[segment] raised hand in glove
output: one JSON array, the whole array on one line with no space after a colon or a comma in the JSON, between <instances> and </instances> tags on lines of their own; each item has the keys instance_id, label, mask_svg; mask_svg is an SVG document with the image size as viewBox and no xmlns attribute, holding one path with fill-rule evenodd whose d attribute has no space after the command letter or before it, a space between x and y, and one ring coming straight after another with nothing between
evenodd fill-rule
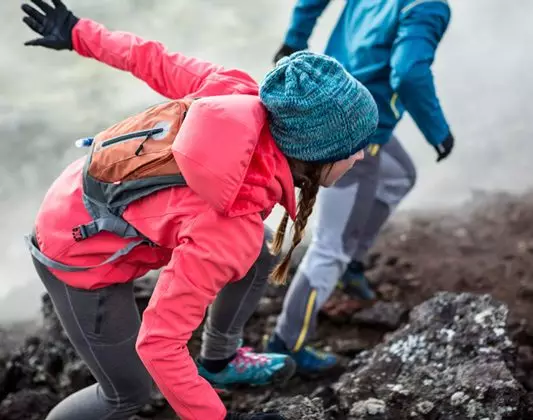
<instances>
[{"instance_id":1,"label":"raised hand in glove","mask_svg":"<svg viewBox=\"0 0 533 420\"><path fill-rule=\"evenodd\" d=\"M31 46L41 46L57 50L72 49L72 30L79 19L71 13L60 0L52 0L53 6L42 0L30 0L37 8L25 3L21 7L27 16L22 19L32 30L42 36L26 42L24 45Z\"/></svg>"},{"instance_id":2,"label":"raised hand in glove","mask_svg":"<svg viewBox=\"0 0 533 420\"><path fill-rule=\"evenodd\" d=\"M274 65L282 58L290 55L299 50L294 48L293 48L285 44L283 44L274 57Z\"/></svg>"},{"instance_id":3,"label":"raised hand in glove","mask_svg":"<svg viewBox=\"0 0 533 420\"><path fill-rule=\"evenodd\" d=\"M451 153L454 146L454 138L452 134L450 133L446 139L440 144L436 146L434 146L437 153L438 154L437 161L438 162L444 159Z\"/></svg>"},{"instance_id":4,"label":"raised hand in glove","mask_svg":"<svg viewBox=\"0 0 533 420\"><path fill-rule=\"evenodd\" d=\"M273 413L264 413L248 414L242 413L228 412L224 420L287 420L282 415Z\"/></svg>"}]
</instances>

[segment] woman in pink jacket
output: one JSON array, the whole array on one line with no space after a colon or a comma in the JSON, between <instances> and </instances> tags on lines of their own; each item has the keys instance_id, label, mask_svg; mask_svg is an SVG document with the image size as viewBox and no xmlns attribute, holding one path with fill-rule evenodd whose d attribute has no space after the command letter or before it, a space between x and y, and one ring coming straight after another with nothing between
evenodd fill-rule
<instances>
[{"instance_id":1,"label":"woman in pink jacket","mask_svg":"<svg viewBox=\"0 0 533 420\"><path fill-rule=\"evenodd\" d=\"M85 157L70 164L49 189L39 210L29 244L38 273L48 291L68 336L98 382L66 398L49 413L47 420L127 419L149 399L152 377L174 410L182 419L282 419L278 414L229 414L207 379L215 384L228 365L241 372L249 365L271 364L268 370L292 370L289 360L285 356L255 355L245 348L235 351L242 327L258 301L273 259L266 248L263 221L278 202L287 210L271 246L274 254L279 254L289 216L295 223L291 249L270 275L275 282L285 281L292 251L300 241L320 184L329 187L359 159L377 124L377 110L371 95L332 58L301 52L279 62L259 86L248 74L174 53L167 53L162 45L122 32L111 32L95 22L75 17L59 0L50 5L41 0L32 0L39 9L23 4L24 22L41 37L25 43L60 50L69 49L135 75L161 94L171 99L194 99L172 144L172 156L187 184L160 189L124 206L119 219L139 237L120 235L105 230L79 241L80 227L95 225L84 172ZM203 354L197 366L185 347L193 331L199 326L210 304L210 312L203 337L208 340L217 334L225 336L226 342L214 352L219 358ZM132 280L155 268L163 268L141 323L133 299ZM301 188L298 205L294 193L294 186ZM267 376L256 381L267 383L273 378Z\"/></svg>"}]
</instances>

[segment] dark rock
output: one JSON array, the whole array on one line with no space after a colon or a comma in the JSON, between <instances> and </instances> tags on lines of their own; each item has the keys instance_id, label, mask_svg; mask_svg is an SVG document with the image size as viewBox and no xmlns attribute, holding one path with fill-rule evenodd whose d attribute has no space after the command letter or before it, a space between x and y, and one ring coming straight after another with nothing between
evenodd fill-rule
<instances>
[{"instance_id":1,"label":"dark rock","mask_svg":"<svg viewBox=\"0 0 533 420\"><path fill-rule=\"evenodd\" d=\"M273 330L277 322L277 316L273 315L272 315L268 317L266 321L266 326L268 330Z\"/></svg>"},{"instance_id":2,"label":"dark rock","mask_svg":"<svg viewBox=\"0 0 533 420\"><path fill-rule=\"evenodd\" d=\"M80 359L67 337L55 312L50 297L46 294L42 297L43 331L38 335L30 336L18 350L12 352L0 365L0 382L1 420L10 419L16 420L33 419L43 419L45 414L63 398L94 383L95 380L86 365ZM153 290L154 281L147 277L135 282L136 304L141 309L146 306ZM151 403L143 409L143 413L151 417L168 407L165 400L160 393L154 393Z\"/></svg>"},{"instance_id":3,"label":"dark rock","mask_svg":"<svg viewBox=\"0 0 533 420\"><path fill-rule=\"evenodd\" d=\"M533 253L533 240L520 240L516 245L516 247L517 251L521 254Z\"/></svg>"},{"instance_id":4,"label":"dark rock","mask_svg":"<svg viewBox=\"0 0 533 420\"><path fill-rule=\"evenodd\" d=\"M353 314L360 310L371 306L375 302L371 301L364 301L360 299L354 298L340 290L335 290L333 294L323 306L321 309L320 314L326 316L331 321L339 325L345 325L349 324Z\"/></svg>"},{"instance_id":5,"label":"dark rock","mask_svg":"<svg viewBox=\"0 0 533 420\"><path fill-rule=\"evenodd\" d=\"M40 337L36 336L29 336L25 341L25 346L29 348L34 348L40 345L42 341Z\"/></svg>"},{"instance_id":6,"label":"dark rock","mask_svg":"<svg viewBox=\"0 0 533 420\"><path fill-rule=\"evenodd\" d=\"M25 389L9 395L0 403L0 419L5 420L39 420L44 419L46 415L59 401L58 396L49 390L45 389Z\"/></svg>"},{"instance_id":7,"label":"dark rock","mask_svg":"<svg viewBox=\"0 0 533 420\"><path fill-rule=\"evenodd\" d=\"M147 418L152 418L157 414L163 409L167 407L167 403L162 394L158 391L154 391L151 396L151 401L143 407L139 413L138 413L140 417Z\"/></svg>"},{"instance_id":8,"label":"dark rock","mask_svg":"<svg viewBox=\"0 0 533 420\"><path fill-rule=\"evenodd\" d=\"M26 362L25 355L21 352L16 352L5 365L2 381L0 384L0 401L7 395L18 391L24 389L32 387L34 377L36 372L34 368Z\"/></svg>"},{"instance_id":9,"label":"dark rock","mask_svg":"<svg viewBox=\"0 0 533 420\"><path fill-rule=\"evenodd\" d=\"M518 348L517 359L517 368L515 373L515 377L519 380L528 391L533 391L533 377L531 376L531 372L533 369L533 347L523 345Z\"/></svg>"},{"instance_id":10,"label":"dark rock","mask_svg":"<svg viewBox=\"0 0 533 420\"><path fill-rule=\"evenodd\" d=\"M268 297L262 297L255 311L256 315L263 317L267 317L271 315L278 315L282 308L282 302L281 300Z\"/></svg>"},{"instance_id":11,"label":"dark rock","mask_svg":"<svg viewBox=\"0 0 533 420\"><path fill-rule=\"evenodd\" d=\"M531 392L529 393L528 393L525 399L526 405L527 405L525 414L524 419L533 419L533 393Z\"/></svg>"},{"instance_id":12,"label":"dark rock","mask_svg":"<svg viewBox=\"0 0 533 420\"><path fill-rule=\"evenodd\" d=\"M309 396L310 399L318 398L322 401L324 406L328 407L338 402L337 396L335 392L331 387L327 386L320 386L314 390Z\"/></svg>"},{"instance_id":13,"label":"dark rock","mask_svg":"<svg viewBox=\"0 0 533 420\"><path fill-rule=\"evenodd\" d=\"M394 266L398 263L399 259L397 256L388 256L386 260L385 265L390 266Z\"/></svg>"},{"instance_id":14,"label":"dark rock","mask_svg":"<svg viewBox=\"0 0 533 420\"><path fill-rule=\"evenodd\" d=\"M44 356L43 364L44 362L44 368L47 373L53 377L55 377L60 374L63 370L65 365L65 361L61 352L58 348L52 346Z\"/></svg>"},{"instance_id":15,"label":"dark rock","mask_svg":"<svg viewBox=\"0 0 533 420\"><path fill-rule=\"evenodd\" d=\"M352 338L350 339L339 339L334 341L333 344L332 349L335 353L353 357L354 356L362 351L367 349L371 346L369 342L358 338Z\"/></svg>"},{"instance_id":16,"label":"dark rock","mask_svg":"<svg viewBox=\"0 0 533 420\"><path fill-rule=\"evenodd\" d=\"M522 419L526 409L524 389L513 376L510 369L514 366L515 349L506 332L507 307L486 295L481 295L441 293L411 311L409 322L404 328L392 334L387 341L374 349L359 355L351 365L352 371L343 375L335 386L341 406L351 420L379 419L394 420L417 418L462 419ZM428 417L435 409L439 417Z\"/></svg>"},{"instance_id":17,"label":"dark rock","mask_svg":"<svg viewBox=\"0 0 533 420\"><path fill-rule=\"evenodd\" d=\"M357 355L350 363L346 373L339 379L340 373L312 379L295 376L283 390L271 387L237 390L230 392L224 401L228 407L241 411L281 411L288 419L361 420L369 419L396 420L483 420L532 419L533 412L533 386L533 328L525 311L515 318L508 330L505 325L507 309L487 296L443 294L413 310L408 325L399 331L383 334L404 322L406 307L397 303L378 302L374 308L361 310L354 318L357 328L350 324L354 311L346 310L345 320L338 325L325 315L313 345L351 357ZM43 297L44 331L27 339L18 351L11 351L0 359L0 420L41 419L49 409L67 395L94 382L87 368L80 360L62 329L49 298ZM380 275L379 289L382 297L400 300L411 307L419 303L411 300L414 294L420 301L434 292L427 293L428 282L412 283L428 277L419 268L421 259L409 266L403 252L398 260L386 268L390 270ZM287 287L269 286L266 295L246 328L244 338L247 345L259 346L263 335L271 332ZM171 420L175 417L162 395L156 392L150 402L135 419ZM139 312L146 307L153 291L154 278L145 278L133 283ZM197 354L201 341L201 328L195 331L188 346L193 356ZM461 272L455 277L466 280L457 287L472 285L472 281L485 275L474 276ZM412 285L426 288L426 294L413 293ZM509 339L509 335L520 345L517 352ZM409 255L421 246L413 242ZM498 276L498 291L505 284ZM508 295L515 299L519 294L514 290ZM373 349L368 349L377 342L384 343ZM387 257L383 255L381 265L387 264ZM391 279L403 279L392 285ZM428 266L439 260L428 260Z\"/></svg>"},{"instance_id":18,"label":"dark rock","mask_svg":"<svg viewBox=\"0 0 533 420\"><path fill-rule=\"evenodd\" d=\"M166 401L164 397L158 390L154 390L152 393L151 398L151 405L160 409L165 407L166 405Z\"/></svg>"},{"instance_id":19,"label":"dark rock","mask_svg":"<svg viewBox=\"0 0 533 420\"><path fill-rule=\"evenodd\" d=\"M23 344L29 335L33 336L41 327L38 322L32 321L25 321L12 324L6 329L0 327L0 358L8 358L10 353L16 350L19 346Z\"/></svg>"},{"instance_id":20,"label":"dark rock","mask_svg":"<svg viewBox=\"0 0 533 420\"><path fill-rule=\"evenodd\" d=\"M387 412L386 403L379 399L373 398L369 398L364 400L354 402L350 408L349 413L349 419L363 419L370 418L374 419L383 420L387 419Z\"/></svg>"},{"instance_id":21,"label":"dark rock","mask_svg":"<svg viewBox=\"0 0 533 420\"><path fill-rule=\"evenodd\" d=\"M399 286L391 284L390 282L381 282L377 288L377 292L382 299L386 301L397 301L399 297L401 290Z\"/></svg>"},{"instance_id":22,"label":"dark rock","mask_svg":"<svg viewBox=\"0 0 533 420\"><path fill-rule=\"evenodd\" d=\"M277 412L283 415L288 420L322 420L327 419L321 398L316 398L312 399L300 395L295 397L288 397L274 399L266 403L262 408L262 412Z\"/></svg>"},{"instance_id":23,"label":"dark rock","mask_svg":"<svg viewBox=\"0 0 533 420\"><path fill-rule=\"evenodd\" d=\"M159 410L151 404L145 404L139 413L138 412L139 416L147 418L154 417L152 416L156 415Z\"/></svg>"},{"instance_id":24,"label":"dark rock","mask_svg":"<svg viewBox=\"0 0 533 420\"><path fill-rule=\"evenodd\" d=\"M136 304L138 308L140 314L142 314L148 305L150 299L156 283L159 272L157 271L153 271L142 277L134 281L134 292L136 300Z\"/></svg>"},{"instance_id":25,"label":"dark rock","mask_svg":"<svg viewBox=\"0 0 533 420\"><path fill-rule=\"evenodd\" d=\"M509 323L508 328L510 337L517 343L520 345L524 345L533 346L533 325L529 325L526 319L522 318L523 319L514 320Z\"/></svg>"},{"instance_id":26,"label":"dark rock","mask_svg":"<svg viewBox=\"0 0 533 420\"><path fill-rule=\"evenodd\" d=\"M88 368L84 362L80 360L76 360L67 364L63 372L61 384L64 391L67 395L78 390L86 387L96 382Z\"/></svg>"},{"instance_id":27,"label":"dark rock","mask_svg":"<svg viewBox=\"0 0 533 420\"><path fill-rule=\"evenodd\" d=\"M66 336L63 329L58 317L54 309L53 304L49 295L46 292L42 297L42 302L41 311L43 318L44 328L46 336L49 340L65 340Z\"/></svg>"},{"instance_id":28,"label":"dark rock","mask_svg":"<svg viewBox=\"0 0 533 420\"><path fill-rule=\"evenodd\" d=\"M405 320L408 310L404 304L400 302L390 302L378 301L371 307L363 309L355 313L352 317L352 322L361 325L370 326L374 326L391 330L397 329Z\"/></svg>"},{"instance_id":29,"label":"dark rock","mask_svg":"<svg viewBox=\"0 0 533 420\"><path fill-rule=\"evenodd\" d=\"M524 282L518 291L518 296L522 298L530 300L533 299L533 285L528 283Z\"/></svg>"}]
</instances>

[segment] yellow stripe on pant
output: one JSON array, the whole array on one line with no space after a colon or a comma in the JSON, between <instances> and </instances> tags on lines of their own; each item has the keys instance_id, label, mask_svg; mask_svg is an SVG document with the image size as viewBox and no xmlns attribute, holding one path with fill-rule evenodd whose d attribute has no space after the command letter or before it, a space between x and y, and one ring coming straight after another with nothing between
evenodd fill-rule
<instances>
[{"instance_id":1,"label":"yellow stripe on pant","mask_svg":"<svg viewBox=\"0 0 533 420\"><path fill-rule=\"evenodd\" d=\"M308 299L303 325L293 350L296 352L300 350L305 341L308 332L311 319L317 295L317 289L312 289Z\"/></svg>"},{"instance_id":2,"label":"yellow stripe on pant","mask_svg":"<svg viewBox=\"0 0 533 420\"><path fill-rule=\"evenodd\" d=\"M377 155L379 151L381 146L378 144L370 144L367 149L368 154L371 156L375 156Z\"/></svg>"}]
</instances>

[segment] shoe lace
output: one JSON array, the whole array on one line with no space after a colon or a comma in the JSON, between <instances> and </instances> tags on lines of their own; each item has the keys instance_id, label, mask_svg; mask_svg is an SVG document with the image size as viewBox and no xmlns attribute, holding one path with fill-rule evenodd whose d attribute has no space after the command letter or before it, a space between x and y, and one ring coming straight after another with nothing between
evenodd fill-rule
<instances>
[{"instance_id":1,"label":"shoe lace","mask_svg":"<svg viewBox=\"0 0 533 420\"><path fill-rule=\"evenodd\" d=\"M266 365L268 361L268 357L260 353L255 353L252 347L242 347L237 350L236 356L233 362L238 370L242 371L249 367L260 367Z\"/></svg>"}]
</instances>

